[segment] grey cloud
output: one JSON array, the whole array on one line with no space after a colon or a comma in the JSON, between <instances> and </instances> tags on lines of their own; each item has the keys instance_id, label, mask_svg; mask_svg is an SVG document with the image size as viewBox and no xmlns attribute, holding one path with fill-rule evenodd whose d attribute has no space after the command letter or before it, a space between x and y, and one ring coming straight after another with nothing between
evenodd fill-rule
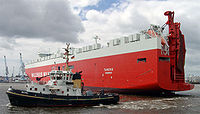
<instances>
[{"instance_id":1,"label":"grey cloud","mask_svg":"<svg viewBox=\"0 0 200 114\"><path fill-rule=\"evenodd\" d=\"M73 43L77 43L78 41L77 37L79 33L83 32L84 30L83 26L79 17L74 15L70 9L69 3L64 0L27 0L0 0L0 36L8 38L17 38L21 37L28 38L35 38L42 39L45 41L69 42Z\"/></svg>"},{"instance_id":2,"label":"grey cloud","mask_svg":"<svg viewBox=\"0 0 200 114\"><path fill-rule=\"evenodd\" d=\"M198 51L193 51L195 50L191 51L193 50L188 50L186 57L187 56L186 58L188 59L186 59L187 65L191 66L200 65L199 57L200 55ZM192 52L192 53L191 54L191 52Z\"/></svg>"},{"instance_id":3,"label":"grey cloud","mask_svg":"<svg viewBox=\"0 0 200 114\"><path fill-rule=\"evenodd\" d=\"M13 45L17 44L16 43L14 39L10 39L0 38L0 51L4 50L5 49L13 49Z\"/></svg>"},{"instance_id":4,"label":"grey cloud","mask_svg":"<svg viewBox=\"0 0 200 114\"><path fill-rule=\"evenodd\" d=\"M199 31L200 27L198 23L198 21L200 18L200 16L195 12L192 13L194 14L189 14L189 16L183 15L180 17L178 17L182 20L180 20L181 24L181 28L183 33L185 37L186 43L186 71L189 73L196 73L200 74L199 67L200 63L199 59L200 53L199 54L200 48L200 40L199 35L200 37L200 33ZM194 16L196 17L193 17Z\"/></svg>"},{"instance_id":5,"label":"grey cloud","mask_svg":"<svg viewBox=\"0 0 200 114\"><path fill-rule=\"evenodd\" d=\"M181 24L181 29L183 30L183 34L185 35L186 44L187 48L192 49L198 49L198 50L200 49L200 45L198 44L200 44L200 40L199 35L200 37L200 31L199 33L200 26L195 22L199 22L198 21L200 18L198 20L198 18L194 20L192 19L188 19L185 17L184 21L181 22L182 26Z\"/></svg>"}]
</instances>

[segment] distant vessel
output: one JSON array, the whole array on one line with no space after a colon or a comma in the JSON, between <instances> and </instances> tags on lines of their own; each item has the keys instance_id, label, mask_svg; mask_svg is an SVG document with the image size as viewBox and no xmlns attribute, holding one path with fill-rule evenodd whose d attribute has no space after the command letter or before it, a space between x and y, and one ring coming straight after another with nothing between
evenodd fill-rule
<instances>
[{"instance_id":1,"label":"distant vessel","mask_svg":"<svg viewBox=\"0 0 200 114\"><path fill-rule=\"evenodd\" d=\"M168 11L163 14L168 17L168 20L163 27L155 26L157 25L151 25L150 28L139 33L128 36L115 39L108 42L106 46L103 47L98 43L80 48L71 48L70 53L69 63L75 72L79 71L83 71L83 81L86 87L99 90L99 89L103 89L106 91L122 93L143 92L168 92L190 90L194 88L194 86L185 82L184 63L185 65L185 51L186 53L184 36L180 29L180 23L174 23L174 12ZM55 54L56 55L46 56L32 61L26 64L26 72L31 79L37 82L36 78L41 77L48 75L51 70L56 66L59 66L63 69L65 69L66 65L62 59L63 57L63 53ZM169 27L169 36L163 36L163 30L166 25L170 26ZM42 79L43 81L47 81L50 79L48 77Z\"/></svg>"},{"instance_id":2,"label":"distant vessel","mask_svg":"<svg viewBox=\"0 0 200 114\"><path fill-rule=\"evenodd\" d=\"M103 104L116 104L119 100L119 95L113 94L104 94L103 90L102 92L98 94L94 94L90 91L86 91L86 93L85 94L83 88L83 84L81 81L81 72L78 72L74 73L69 69L68 64L68 50L69 44L66 49L67 53L66 62L66 70L60 70L60 67L58 67L58 70L53 70L45 77L49 77L50 79L47 84L40 81L42 77L41 78L37 78L38 83L27 84L26 86L27 90L20 90L14 89L10 87L7 92L6 92L10 101L11 105L20 106L91 106Z\"/></svg>"}]
</instances>

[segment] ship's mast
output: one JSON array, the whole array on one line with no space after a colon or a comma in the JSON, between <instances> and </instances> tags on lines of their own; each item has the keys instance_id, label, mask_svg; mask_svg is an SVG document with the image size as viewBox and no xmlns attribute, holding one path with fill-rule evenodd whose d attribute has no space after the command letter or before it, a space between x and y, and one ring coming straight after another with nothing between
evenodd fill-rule
<instances>
[{"instance_id":1,"label":"ship's mast","mask_svg":"<svg viewBox=\"0 0 200 114\"><path fill-rule=\"evenodd\" d=\"M6 57L7 56L4 56L5 68L5 79L8 80L8 75L9 73L7 64Z\"/></svg>"},{"instance_id":2,"label":"ship's mast","mask_svg":"<svg viewBox=\"0 0 200 114\"><path fill-rule=\"evenodd\" d=\"M101 40L100 39L97 35L93 38L95 39L95 43L97 44L97 40Z\"/></svg>"}]
</instances>

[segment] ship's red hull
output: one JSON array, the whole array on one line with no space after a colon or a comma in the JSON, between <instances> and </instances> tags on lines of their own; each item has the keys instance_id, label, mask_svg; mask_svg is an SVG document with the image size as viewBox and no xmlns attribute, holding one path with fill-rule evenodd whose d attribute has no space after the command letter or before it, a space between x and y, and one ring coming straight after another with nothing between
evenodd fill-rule
<instances>
[{"instance_id":1,"label":"ship's red hull","mask_svg":"<svg viewBox=\"0 0 200 114\"><path fill-rule=\"evenodd\" d=\"M136 91L150 91L154 92L167 91L180 91L189 90L193 88L194 86L184 82L184 77L179 80L173 80L173 77L170 76L170 62L168 58L170 57L161 55L161 49L151 49L153 50L142 51L115 55L96 58L76 61L70 62L70 65L73 65L74 67L73 71L78 72L83 70L82 77L83 81L86 87L103 89L116 92L124 92L128 93ZM32 80L36 81L36 77L32 77L34 73L38 73L44 76L51 70L54 65L50 65L46 66L39 67L26 69L26 72L31 79ZM44 81L48 81L49 79L48 77L41 79ZM65 63L55 65L62 67Z\"/></svg>"}]
</instances>

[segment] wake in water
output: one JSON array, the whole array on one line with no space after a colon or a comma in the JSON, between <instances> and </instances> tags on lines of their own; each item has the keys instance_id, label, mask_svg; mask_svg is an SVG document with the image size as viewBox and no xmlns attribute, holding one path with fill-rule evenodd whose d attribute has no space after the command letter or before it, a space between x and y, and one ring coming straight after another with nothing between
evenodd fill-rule
<instances>
[{"instance_id":1,"label":"wake in water","mask_svg":"<svg viewBox=\"0 0 200 114\"><path fill-rule=\"evenodd\" d=\"M176 107L181 106L176 102L179 101L186 101L189 99L185 97L176 97L174 98L164 98L160 99L146 100L139 100L133 101L121 102L120 101L118 105L106 105L94 106L97 107L101 108L103 107L111 109L121 109L138 110L160 110L174 108L178 108ZM184 103L182 107L187 107L192 105L190 104L188 104L184 105Z\"/></svg>"}]
</instances>

